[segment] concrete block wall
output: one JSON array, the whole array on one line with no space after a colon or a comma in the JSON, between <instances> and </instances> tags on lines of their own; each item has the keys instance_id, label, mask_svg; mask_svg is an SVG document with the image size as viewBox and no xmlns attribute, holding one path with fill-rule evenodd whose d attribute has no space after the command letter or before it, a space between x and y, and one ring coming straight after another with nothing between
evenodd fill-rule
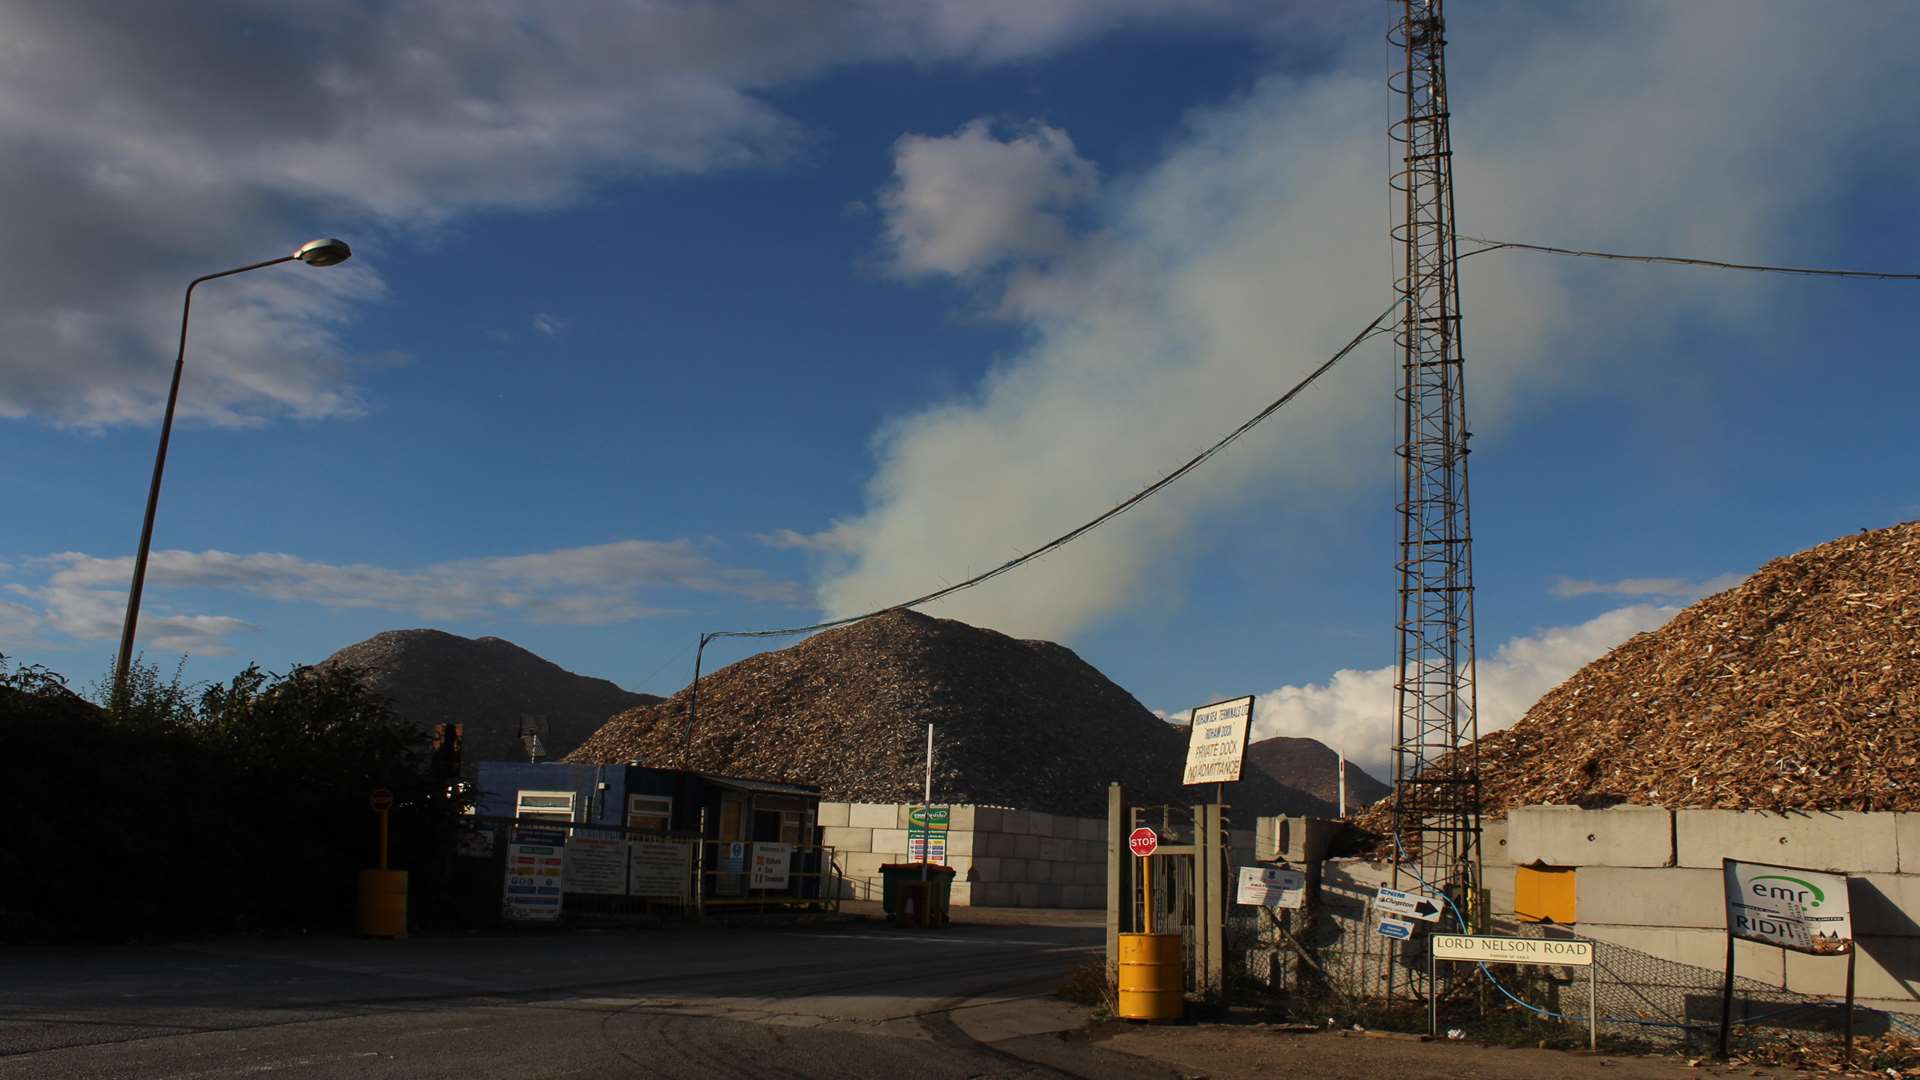
<instances>
[{"instance_id":1,"label":"concrete block wall","mask_svg":"<svg viewBox=\"0 0 1920 1080\"><path fill-rule=\"evenodd\" d=\"M1518 865L1574 869L1577 921L1566 928L1574 933L1716 972L1724 968L1726 943L1721 860L1727 858L1848 874L1850 907L1858 948L1855 991L1862 1006L1920 1013L1920 814L1840 812L1786 813L1622 807L1591 811L1562 805L1516 808L1505 822L1488 822L1482 844L1486 885L1497 926L1514 922L1514 867ZM1746 941L1736 943L1737 972L1799 994L1837 996L1844 991L1845 962Z\"/></svg>"},{"instance_id":2,"label":"concrete block wall","mask_svg":"<svg viewBox=\"0 0 1920 1080\"><path fill-rule=\"evenodd\" d=\"M956 871L952 900L956 906L1101 908L1105 905L1106 821L1102 818L1079 818L997 807L958 805L951 808L947 864ZM832 847L845 878L842 897L867 899L881 896L881 864L906 862L908 814L914 804L821 803L822 844Z\"/></svg>"}]
</instances>

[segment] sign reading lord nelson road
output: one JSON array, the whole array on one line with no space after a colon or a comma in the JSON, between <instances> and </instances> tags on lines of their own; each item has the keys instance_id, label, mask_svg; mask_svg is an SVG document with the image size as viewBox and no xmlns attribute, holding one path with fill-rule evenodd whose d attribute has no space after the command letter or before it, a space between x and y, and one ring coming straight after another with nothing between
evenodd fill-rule
<instances>
[{"instance_id":1,"label":"sign reading lord nelson road","mask_svg":"<svg viewBox=\"0 0 1920 1080\"><path fill-rule=\"evenodd\" d=\"M1184 785L1235 782L1240 779L1254 699L1251 695L1195 708L1191 713L1189 746L1183 778Z\"/></svg>"},{"instance_id":2,"label":"sign reading lord nelson road","mask_svg":"<svg viewBox=\"0 0 1920 1080\"><path fill-rule=\"evenodd\" d=\"M1491 963L1590 966L1594 961L1593 944L1585 940L1453 935L1434 935L1430 940L1430 948L1434 959Z\"/></svg>"},{"instance_id":3,"label":"sign reading lord nelson road","mask_svg":"<svg viewBox=\"0 0 1920 1080\"><path fill-rule=\"evenodd\" d=\"M1846 954L1853 944L1847 879L1844 875L1725 859L1723 865L1727 929L1734 936L1807 953L1834 955Z\"/></svg>"}]
</instances>

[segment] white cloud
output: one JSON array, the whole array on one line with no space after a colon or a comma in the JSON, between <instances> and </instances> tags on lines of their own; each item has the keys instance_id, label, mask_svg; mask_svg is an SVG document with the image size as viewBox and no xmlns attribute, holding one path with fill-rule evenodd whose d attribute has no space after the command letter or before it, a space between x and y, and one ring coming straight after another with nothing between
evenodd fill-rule
<instances>
[{"instance_id":1,"label":"white cloud","mask_svg":"<svg viewBox=\"0 0 1920 1080\"><path fill-rule=\"evenodd\" d=\"M695 173L783 164L810 141L809 119L780 112L768 95L849 63L992 64L1041 56L1124 24L1257 22L1270 17L1252 0L1157 2L977 0L961 5L819 4L756 0L714 5L652 0L624 4L443 0L319 7L240 0L204 0L185 18L170 5L11 4L0 17L0 204L8 208L7 258L0 273L0 418L32 417L90 428L154 417L165 394L182 287L193 276L284 253L311 236L331 230L358 242L360 258L334 271L283 267L212 285L200 296L182 415L218 423L353 415L361 408L339 322L381 288L374 267L384 240L480 209L541 210L576 199L610 178Z\"/></svg>"},{"instance_id":2,"label":"white cloud","mask_svg":"<svg viewBox=\"0 0 1920 1080\"><path fill-rule=\"evenodd\" d=\"M569 327L570 321L545 312L535 313L530 321L533 329L545 336L554 337L559 335Z\"/></svg>"},{"instance_id":3,"label":"white cloud","mask_svg":"<svg viewBox=\"0 0 1920 1080\"><path fill-rule=\"evenodd\" d=\"M1663 626L1679 609L1673 607L1638 604L1616 609L1577 625L1551 628L1511 639L1479 663L1477 670L1481 734L1487 734L1514 725L1539 698L1584 666L1635 634ZM1384 779L1391 776L1391 756L1395 730L1395 668L1387 666L1371 670L1338 670L1327 682L1279 688L1257 696L1252 739L1282 735L1314 738L1346 753L1351 760Z\"/></svg>"},{"instance_id":4,"label":"white cloud","mask_svg":"<svg viewBox=\"0 0 1920 1080\"><path fill-rule=\"evenodd\" d=\"M567 625L606 625L667 612L644 595L673 589L734 595L769 603L796 603L803 596L796 586L755 571L718 566L689 541L628 541L515 556L447 561L414 571L362 564L330 564L277 553L158 551L151 556L139 627L142 641L149 647L206 654L226 651L226 639L257 627L238 618L176 611L184 590L214 590L331 608L393 611L432 621L503 617ZM116 638L121 629L132 558L104 558L69 551L29 562L47 571L45 582L37 587L13 583L7 590L36 602L39 610L21 609L29 627L50 629L79 641ZM9 614L0 609L0 630Z\"/></svg>"},{"instance_id":5,"label":"white cloud","mask_svg":"<svg viewBox=\"0 0 1920 1080\"><path fill-rule=\"evenodd\" d=\"M834 617L879 608L1061 534L1130 495L1241 421L1330 354L1389 302L1387 99L1374 25L1359 46L1328 50L1321 74L1270 78L1226 106L1196 114L1164 160L1143 174L1111 180L1087 238L1005 273L1002 312L1024 319L1031 343L967 393L891 423L880 433L857 549L820 580L820 605ZM1884 86L1898 84L1910 61L1898 46L1906 10L1894 3L1850 5L1845 20L1802 5L1610 3L1569 18L1522 6L1452 14L1452 96L1460 223L1477 235L1744 257L1791 255L1780 220L1811 236L1843 212L1854 177L1920 164L1920 137ZM1154 593L1205 555L1199 532L1250 501L1350 490L1392 467L1388 346L1361 351L1286 411L1179 484L1028 571L941 602L932 611L1024 636L1057 638ZM1779 284L1700 272L1632 271L1502 252L1473 259L1463 268L1474 428L1490 451L1516 406L1633 382L1645 366L1675 362L1658 347L1667 328L1683 317L1732 335L1753 332ZM996 235L926 205L921 234ZM978 277L984 244L918 263Z\"/></svg>"},{"instance_id":6,"label":"white cloud","mask_svg":"<svg viewBox=\"0 0 1920 1080\"><path fill-rule=\"evenodd\" d=\"M1738 574L1724 574L1699 582L1678 578L1628 578L1610 582L1562 578L1553 585L1552 594L1562 597L1576 597L1594 595L1606 595L1628 597L1663 597L1681 600L1690 600L1729 589L1741 583L1746 578Z\"/></svg>"},{"instance_id":7,"label":"white cloud","mask_svg":"<svg viewBox=\"0 0 1920 1080\"><path fill-rule=\"evenodd\" d=\"M950 136L904 135L894 145L895 182L878 195L894 268L904 275L970 275L1016 259L1063 254L1071 243L1065 213L1098 190L1098 170L1078 154L1065 131L1035 122L1001 139L988 119L974 119Z\"/></svg>"},{"instance_id":8,"label":"white cloud","mask_svg":"<svg viewBox=\"0 0 1920 1080\"><path fill-rule=\"evenodd\" d=\"M776 549L793 549L832 554L846 554L858 549L864 538L859 527L851 523L837 522L826 529L813 533L804 533L791 529L779 529L766 533L756 534L755 538L764 545Z\"/></svg>"}]
</instances>

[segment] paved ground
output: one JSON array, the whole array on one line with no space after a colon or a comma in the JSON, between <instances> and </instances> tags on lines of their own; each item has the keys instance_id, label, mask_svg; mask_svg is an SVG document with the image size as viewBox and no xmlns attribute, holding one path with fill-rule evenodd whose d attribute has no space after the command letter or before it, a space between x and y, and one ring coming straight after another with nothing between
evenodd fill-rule
<instances>
[{"instance_id":1,"label":"paved ground","mask_svg":"<svg viewBox=\"0 0 1920 1080\"><path fill-rule=\"evenodd\" d=\"M16 949L0 954L0 1080L16 1077L552 1077L563 1076L855 1078L1068 1077L1108 1078L1365 1077L1678 1077L1690 1072L1675 1060L1615 1059L1281 1032L1251 1027L1089 1025L1087 1013L1050 996L1067 970L1101 949L1099 913L962 913L963 923L938 931L907 931L856 919L790 927L503 934L404 941L229 941L118 949Z\"/></svg>"}]
</instances>

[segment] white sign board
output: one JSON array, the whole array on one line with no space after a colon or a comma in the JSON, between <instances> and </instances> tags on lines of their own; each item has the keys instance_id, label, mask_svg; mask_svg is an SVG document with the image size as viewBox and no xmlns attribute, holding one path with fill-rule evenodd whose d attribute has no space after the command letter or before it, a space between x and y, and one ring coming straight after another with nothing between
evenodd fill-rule
<instances>
[{"instance_id":1,"label":"white sign board","mask_svg":"<svg viewBox=\"0 0 1920 1080\"><path fill-rule=\"evenodd\" d=\"M1593 943L1581 940L1452 935L1436 934L1429 939L1434 959L1492 963L1591 966L1594 958Z\"/></svg>"},{"instance_id":2,"label":"white sign board","mask_svg":"<svg viewBox=\"0 0 1920 1080\"><path fill-rule=\"evenodd\" d=\"M1852 934L1848 889L1845 875L1725 859L1723 865L1727 928L1733 936L1808 953L1836 955L1846 953L1851 948Z\"/></svg>"},{"instance_id":3,"label":"white sign board","mask_svg":"<svg viewBox=\"0 0 1920 1080\"><path fill-rule=\"evenodd\" d=\"M1186 785L1233 782L1240 780L1248 730L1252 716L1254 697L1247 696L1196 708L1191 715L1188 753L1182 782Z\"/></svg>"},{"instance_id":4,"label":"white sign board","mask_svg":"<svg viewBox=\"0 0 1920 1080\"><path fill-rule=\"evenodd\" d=\"M510 921L554 921L560 918L564 869L563 845L512 843L508 845L505 885L503 896L503 916Z\"/></svg>"},{"instance_id":5,"label":"white sign board","mask_svg":"<svg viewBox=\"0 0 1920 1080\"><path fill-rule=\"evenodd\" d=\"M749 888L783 890L788 888L791 853L791 846L781 843L753 842L749 875Z\"/></svg>"},{"instance_id":6,"label":"white sign board","mask_svg":"<svg viewBox=\"0 0 1920 1080\"><path fill-rule=\"evenodd\" d=\"M1289 869L1266 867L1240 867L1236 903L1281 908L1300 908L1304 905L1306 882L1304 874Z\"/></svg>"},{"instance_id":7,"label":"white sign board","mask_svg":"<svg viewBox=\"0 0 1920 1080\"><path fill-rule=\"evenodd\" d=\"M1428 894L1420 893L1409 893L1381 886L1377 890L1374 906L1376 910L1429 922L1437 922L1444 908L1442 901Z\"/></svg>"},{"instance_id":8,"label":"white sign board","mask_svg":"<svg viewBox=\"0 0 1920 1080\"><path fill-rule=\"evenodd\" d=\"M639 897L670 899L684 901L689 894L691 878L691 847L685 843L665 841L633 841L628 844L630 894Z\"/></svg>"},{"instance_id":9,"label":"white sign board","mask_svg":"<svg viewBox=\"0 0 1920 1080\"><path fill-rule=\"evenodd\" d=\"M625 895L627 890L627 872L625 844L623 840L575 836L566 844L564 858L564 878L566 890L574 893L608 895Z\"/></svg>"}]
</instances>

